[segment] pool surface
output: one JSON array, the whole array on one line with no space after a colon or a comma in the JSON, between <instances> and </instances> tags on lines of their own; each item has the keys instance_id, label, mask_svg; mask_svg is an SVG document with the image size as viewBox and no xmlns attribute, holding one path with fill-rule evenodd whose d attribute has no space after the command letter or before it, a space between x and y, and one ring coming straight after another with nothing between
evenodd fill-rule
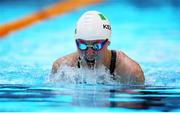
<instances>
[{"instance_id":1,"label":"pool surface","mask_svg":"<svg viewBox=\"0 0 180 113\"><path fill-rule=\"evenodd\" d=\"M10 112L14 111L19 112L21 111L26 112L37 111L52 112L50 111L79 112L89 111L96 112L129 112L158 111L171 112L180 111L180 2L177 0L158 0L160 1L148 0L144 2L141 0L111 0L81 8L34 24L18 31L13 32L0 39L0 112ZM68 80L63 83L53 83L49 82L48 77L50 75L52 63L58 58L77 50L74 41L74 32L75 24L81 14L89 10L97 10L105 14L111 22L112 30L111 44L109 49L121 50L141 65L145 75L145 86L128 86L113 84L98 84L89 82L88 84L79 84L69 83ZM5 23L15 20L48 6L58 1L59 0L43 0L46 2L38 3L32 0L28 2L21 3L17 0L14 2L10 0L2 0L0 3L0 26ZM73 71L67 70L70 75ZM86 76L92 76L88 72Z\"/></svg>"},{"instance_id":2,"label":"pool surface","mask_svg":"<svg viewBox=\"0 0 180 113\"><path fill-rule=\"evenodd\" d=\"M63 111L64 112L75 112L73 111L84 112L88 111L95 112L123 112L125 111L130 112L157 111L170 112L179 111L180 103L179 101L180 97L180 90L177 86L176 88L172 87L163 87L161 86L140 88L133 86L129 87L123 86L119 86L85 85L71 85L67 86L67 85L55 87L49 86L33 86L18 84L4 84L0 86L0 98L1 104L0 108L1 112L10 111L23 112L27 111L32 112L32 111L41 112L55 112L53 111L59 112Z\"/></svg>"}]
</instances>

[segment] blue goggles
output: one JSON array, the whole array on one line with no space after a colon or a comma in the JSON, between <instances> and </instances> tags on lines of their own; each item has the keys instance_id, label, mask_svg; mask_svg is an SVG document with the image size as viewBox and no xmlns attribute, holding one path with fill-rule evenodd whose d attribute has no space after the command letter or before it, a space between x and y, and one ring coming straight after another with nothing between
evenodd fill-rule
<instances>
[{"instance_id":1,"label":"blue goggles","mask_svg":"<svg viewBox=\"0 0 180 113\"><path fill-rule=\"evenodd\" d=\"M78 49L83 50L81 51L88 50L88 48L90 48L96 51L98 51L102 49L107 41L108 41L108 39L104 40L98 40L91 43L93 44L86 44L88 43L83 40L79 39L77 39L76 42Z\"/></svg>"}]
</instances>

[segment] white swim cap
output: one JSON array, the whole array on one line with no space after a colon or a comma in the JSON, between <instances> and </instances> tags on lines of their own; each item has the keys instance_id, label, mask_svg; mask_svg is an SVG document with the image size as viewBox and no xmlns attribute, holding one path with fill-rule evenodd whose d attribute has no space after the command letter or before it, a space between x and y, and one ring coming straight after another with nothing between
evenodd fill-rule
<instances>
[{"instance_id":1,"label":"white swim cap","mask_svg":"<svg viewBox=\"0 0 180 113\"><path fill-rule=\"evenodd\" d=\"M85 12L80 18L77 23L75 31L75 39L92 40L96 40L109 39L111 35L111 28L110 23L106 17L101 13L96 11L87 11L89 12Z\"/></svg>"}]
</instances>

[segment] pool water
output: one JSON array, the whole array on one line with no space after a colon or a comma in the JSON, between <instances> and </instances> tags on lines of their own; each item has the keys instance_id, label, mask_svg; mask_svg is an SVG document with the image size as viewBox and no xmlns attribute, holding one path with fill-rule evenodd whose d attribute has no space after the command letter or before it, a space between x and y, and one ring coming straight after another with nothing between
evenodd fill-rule
<instances>
[{"instance_id":1,"label":"pool water","mask_svg":"<svg viewBox=\"0 0 180 113\"><path fill-rule=\"evenodd\" d=\"M39 22L16 32L13 32L0 40L0 111L52 111L76 111L80 112L87 111L116 112L133 111L137 112L142 111L180 111L180 28L180 2L172 0L166 1L161 0L157 2L150 0L146 3L139 0L119 0L121 1L113 0L99 4L81 8L47 20ZM86 84L56 83L49 83L48 78L51 71L52 62L58 58L77 50L74 41L74 30L75 24L81 14L88 10L93 10L91 9L101 11L107 16L111 23L112 27L112 33L110 49L120 50L124 52L130 57L138 62L141 66L144 72L146 80L144 86L126 86L114 84L100 84L90 83ZM27 3L17 5L8 6L8 2L0 2L1 11L0 20L0 25L24 16L45 7L50 3L38 6L33 4L26 8ZM14 4L20 4L17 0ZM52 0L52 3L58 1ZM87 77L91 75L83 75Z\"/></svg>"},{"instance_id":2,"label":"pool water","mask_svg":"<svg viewBox=\"0 0 180 113\"><path fill-rule=\"evenodd\" d=\"M18 84L2 84L0 87L0 98L1 104L0 108L1 112L10 111L14 111L18 112L25 111L30 111L28 112L35 111L40 112L44 111L48 112L52 111L56 111L60 112L61 111L72 112L77 111L84 112L88 111L97 112L102 112L106 111L111 112L119 112L126 111L130 112L135 111L139 112L140 111L161 111L165 112L174 111L178 111L180 106L180 101L179 103L180 95L180 90L177 86L176 88L172 87L164 87L160 86L152 87L144 87L146 88L134 86L129 87L125 86L121 86L89 85L60 85L55 87L50 86L34 86Z\"/></svg>"}]
</instances>

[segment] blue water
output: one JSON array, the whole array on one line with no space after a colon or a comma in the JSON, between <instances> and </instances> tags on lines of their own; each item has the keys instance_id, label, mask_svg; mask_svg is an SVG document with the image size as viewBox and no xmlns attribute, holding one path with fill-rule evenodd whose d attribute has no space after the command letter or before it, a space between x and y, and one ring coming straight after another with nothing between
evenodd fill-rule
<instances>
[{"instance_id":1,"label":"blue water","mask_svg":"<svg viewBox=\"0 0 180 113\"><path fill-rule=\"evenodd\" d=\"M82 111L138 111L180 111L180 43L180 13L179 2L175 3L171 0L167 1L160 0L158 3L153 0L147 0L148 4L138 0L118 1L114 0L95 5L86 7L43 21L37 23L33 25L7 35L6 38L0 40L0 111ZM123 51L130 57L135 60L141 65L145 75L145 86L124 86L108 84L103 85L99 84L54 84L48 82L48 75L50 74L52 62L58 58L77 50L74 41L74 30L75 24L81 14L86 11L94 9L103 12L110 20L112 27L112 33L110 49L115 49ZM54 2L45 2L39 5L34 5L32 4L26 7L29 3L8 6L8 2L0 2L0 25L7 22L12 21L43 8Z\"/></svg>"}]
</instances>

